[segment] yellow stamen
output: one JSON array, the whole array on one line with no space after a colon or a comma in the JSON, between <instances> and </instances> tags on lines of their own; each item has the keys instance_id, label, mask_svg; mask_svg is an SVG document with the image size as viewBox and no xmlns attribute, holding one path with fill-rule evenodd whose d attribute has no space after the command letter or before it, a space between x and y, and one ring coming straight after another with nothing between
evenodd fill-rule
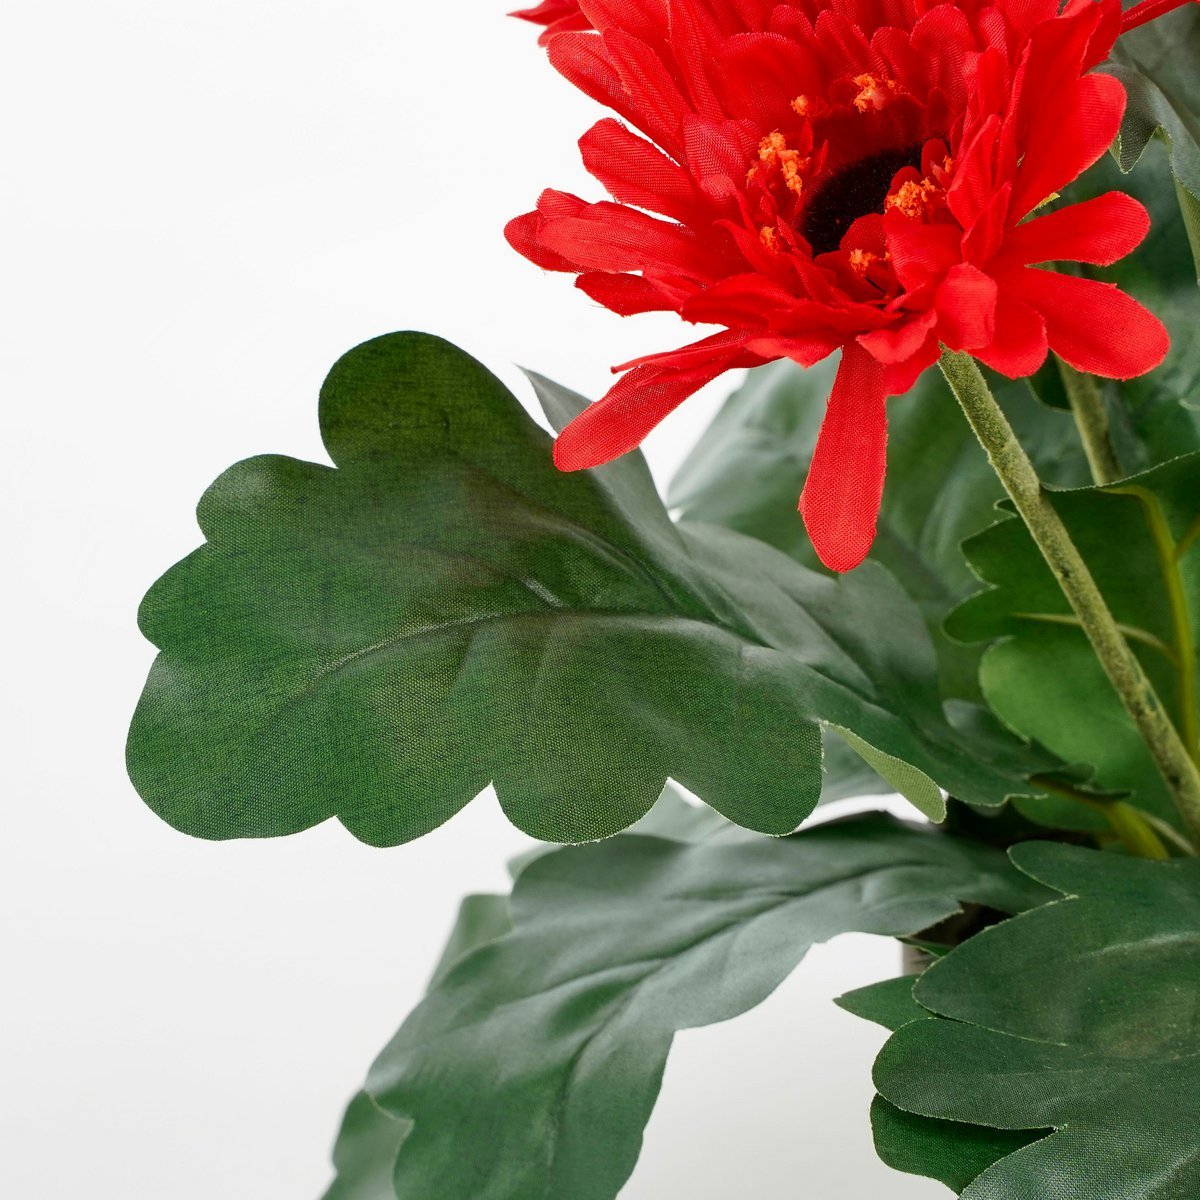
<instances>
[{"instance_id":1,"label":"yellow stamen","mask_svg":"<svg viewBox=\"0 0 1200 1200\"><path fill-rule=\"evenodd\" d=\"M771 226L763 226L759 234L760 240L764 247L770 251L778 253L779 250L777 233L775 228Z\"/></svg>"},{"instance_id":2,"label":"yellow stamen","mask_svg":"<svg viewBox=\"0 0 1200 1200\"><path fill-rule=\"evenodd\" d=\"M882 79L872 74L862 74L854 78L853 82L861 89L852 102L859 112L865 113L869 110L880 111L901 92L897 81L890 79Z\"/></svg>"},{"instance_id":3,"label":"yellow stamen","mask_svg":"<svg viewBox=\"0 0 1200 1200\"><path fill-rule=\"evenodd\" d=\"M807 168L809 160L801 156L800 152L788 148L786 136L775 130L762 139L759 146L759 158L761 163L768 168L777 168L787 188L797 195L802 193L804 186L803 171Z\"/></svg>"},{"instance_id":4,"label":"yellow stamen","mask_svg":"<svg viewBox=\"0 0 1200 1200\"><path fill-rule=\"evenodd\" d=\"M808 116L811 108L811 103L808 97L804 95L799 95L791 102L791 106L798 116L804 117Z\"/></svg>"},{"instance_id":5,"label":"yellow stamen","mask_svg":"<svg viewBox=\"0 0 1200 1200\"><path fill-rule=\"evenodd\" d=\"M885 200L885 209L897 208L908 217L918 219L924 215L927 201L936 188L926 181L918 183L910 180L901 185L897 192L890 194Z\"/></svg>"},{"instance_id":6,"label":"yellow stamen","mask_svg":"<svg viewBox=\"0 0 1200 1200\"><path fill-rule=\"evenodd\" d=\"M881 256L869 251L856 248L850 251L849 262L852 269L861 276L865 276L868 270L876 263L882 261Z\"/></svg>"}]
</instances>

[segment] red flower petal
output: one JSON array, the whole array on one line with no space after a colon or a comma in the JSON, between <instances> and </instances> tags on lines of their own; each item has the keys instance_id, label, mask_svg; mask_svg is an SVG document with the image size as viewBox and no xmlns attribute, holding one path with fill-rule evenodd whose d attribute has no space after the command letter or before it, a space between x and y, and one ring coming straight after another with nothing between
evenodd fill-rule
<instances>
[{"instance_id":1,"label":"red flower petal","mask_svg":"<svg viewBox=\"0 0 1200 1200\"><path fill-rule=\"evenodd\" d=\"M684 222L696 214L698 203L697 192L687 172L655 147L614 119L606 118L595 125L581 138L579 144L585 168L600 182L617 201L653 211Z\"/></svg>"},{"instance_id":2,"label":"red flower petal","mask_svg":"<svg viewBox=\"0 0 1200 1200\"><path fill-rule=\"evenodd\" d=\"M543 220L538 231L540 246L574 260L578 266L586 269L615 272L648 270L687 275L702 279L722 274L721 263L690 229L655 218L638 210L607 202L602 202L582 208L577 215Z\"/></svg>"},{"instance_id":3,"label":"red flower petal","mask_svg":"<svg viewBox=\"0 0 1200 1200\"><path fill-rule=\"evenodd\" d=\"M596 29L603 31L611 27L623 29L646 41L652 41L661 33L663 3L659 0L578 0L581 9Z\"/></svg>"},{"instance_id":4,"label":"red flower petal","mask_svg":"<svg viewBox=\"0 0 1200 1200\"><path fill-rule=\"evenodd\" d=\"M564 428L554 445L554 461L559 470L574 471L599 466L636 448L649 433L681 403L744 356L743 340L721 333L676 353L681 356L690 354L694 361L682 367L665 366L659 361L646 362L625 374L603 398L589 406ZM761 359L746 360L742 365L757 365Z\"/></svg>"},{"instance_id":5,"label":"red flower petal","mask_svg":"<svg viewBox=\"0 0 1200 1200\"><path fill-rule=\"evenodd\" d=\"M1095 198L1065 207L1018 226L1008 234L1003 256L1026 265L1056 261L1074 261L1107 266L1129 253L1141 243L1150 228L1149 214L1140 203L1124 193L1111 192Z\"/></svg>"},{"instance_id":6,"label":"red flower petal","mask_svg":"<svg viewBox=\"0 0 1200 1200\"><path fill-rule=\"evenodd\" d=\"M913 387L921 374L939 360L941 349L940 344L935 334L930 333L927 337L921 347L904 361L884 366L884 390L887 396L903 395Z\"/></svg>"},{"instance_id":7,"label":"red flower petal","mask_svg":"<svg viewBox=\"0 0 1200 1200\"><path fill-rule=\"evenodd\" d=\"M885 365L896 365L909 359L922 348L937 322L937 314L932 309L911 318L859 336L858 342L878 362Z\"/></svg>"},{"instance_id":8,"label":"red flower petal","mask_svg":"<svg viewBox=\"0 0 1200 1200\"><path fill-rule=\"evenodd\" d=\"M604 33L604 44L611 62L635 107L643 127L664 150L677 157L682 157L682 128L685 115L692 110L662 61L646 43L614 27Z\"/></svg>"},{"instance_id":9,"label":"red flower petal","mask_svg":"<svg viewBox=\"0 0 1200 1200\"><path fill-rule=\"evenodd\" d=\"M694 112L702 116L719 120L725 116L715 86L718 76L714 62L713 49L720 39L720 35L703 5L696 0L670 0L669 34L672 53L681 75L684 89L691 99Z\"/></svg>"},{"instance_id":10,"label":"red flower petal","mask_svg":"<svg viewBox=\"0 0 1200 1200\"><path fill-rule=\"evenodd\" d=\"M994 337L996 308L999 289L996 280L972 265L963 263L951 269L937 291L935 303L941 340L953 350L971 350L990 344Z\"/></svg>"},{"instance_id":11,"label":"red flower petal","mask_svg":"<svg viewBox=\"0 0 1200 1200\"><path fill-rule=\"evenodd\" d=\"M546 190L539 198L537 210L515 218L508 223L504 232L509 243L516 251L544 269L559 271L578 270L578 264L572 259L550 250L543 245L540 235L544 220L549 217L557 217L576 214L587 207L585 202L567 193Z\"/></svg>"},{"instance_id":12,"label":"red flower petal","mask_svg":"<svg viewBox=\"0 0 1200 1200\"><path fill-rule=\"evenodd\" d=\"M1002 280L1006 296L1025 303L1044 318L1049 346L1078 370L1122 380L1144 374L1161 363L1169 347L1169 334L1157 317L1113 285L1034 268L1022 268Z\"/></svg>"},{"instance_id":13,"label":"red flower petal","mask_svg":"<svg viewBox=\"0 0 1200 1200\"><path fill-rule=\"evenodd\" d=\"M1125 89L1119 81L1109 75L1091 74L1061 87L1057 102L1050 110L1039 114L1026 139L1024 156L1018 169L1012 204L1014 218L1027 214L1095 163L1113 143L1119 129L1126 102Z\"/></svg>"},{"instance_id":14,"label":"red flower petal","mask_svg":"<svg viewBox=\"0 0 1200 1200\"><path fill-rule=\"evenodd\" d=\"M542 250L537 239L538 216L535 211L511 219L505 226L504 233L509 244L519 253L537 265L548 270L568 271L572 269L572 264L561 256L550 254Z\"/></svg>"},{"instance_id":15,"label":"red flower petal","mask_svg":"<svg viewBox=\"0 0 1200 1200\"><path fill-rule=\"evenodd\" d=\"M769 326L772 316L797 303L791 293L771 280L756 274L742 274L723 279L691 297L681 308L680 313L685 319L696 323L758 326L765 330Z\"/></svg>"},{"instance_id":16,"label":"red flower petal","mask_svg":"<svg viewBox=\"0 0 1200 1200\"><path fill-rule=\"evenodd\" d=\"M828 568L842 573L854 569L867 557L874 539L886 468L887 421L882 366L862 348L852 344L844 351L800 503L800 510L817 555Z\"/></svg>"},{"instance_id":17,"label":"red flower petal","mask_svg":"<svg viewBox=\"0 0 1200 1200\"><path fill-rule=\"evenodd\" d=\"M774 33L744 33L728 40L720 53L720 80L725 110L733 117L750 119L767 131L797 95L816 92L823 85L824 77L819 61L811 48Z\"/></svg>"},{"instance_id":18,"label":"red flower petal","mask_svg":"<svg viewBox=\"0 0 1200 1200\"><path fill-rule=\"evenodd\" d=\"M1000 117L993 114L976 129L969 142L960 153L954 180L948 191L947 197L951 210L964 229L970 229L991 200L994 192L991 167L1001 129Z\"/></svg>"},{"instance_id":19,"label":"red flower petal","mask_svg":"<svg viewBox=\"0 0 1200 1200\"><path fill-rule=\"evenodd\" d=\"M637 108L626 92L620 77L609 58L600 39L593 34L569 32L555 35L548 44L549 63L566 79L586 95L612 110L643 131L650 132L640 118Z\"/></svg>"},{"instance_id":20,"label":"red flower petal","mask_svg":"<svg viewBox=\"0 0 1200 1200\"><path fill-rule=\"evenodd\" d=\"M587 272L578 276L575 286L603 306L618 315L627 316L656 311L672 311L676 305L658 289L641 276L617 273Z\"/></svg>"},{"instance_id":21,"label":"red flower petal","mask_svg":"<svg viewBox=\"0 0 1200 1200\"><path fill-rule=\"evenodd\" d=\"M973 351L974 355L987 365L1009 378L1019 378L1031 375L1042 367L1049 350L1045 319L1026 304L1007 299L1002 291L996 310L995 329L991 344Z\"/></svg>"},{"instance_id":22,"label":"red flower petal","mask_svg":"<svg viewBox=\"0 0 1200 1200\"><path fill-rule=\"evenodd\" d=\"M707 196L717 200L737 196L740 186L744 184L747 166L757 145L740 124L729 121L713 121L691 116L685 121L684 138L688 167Z\"/></svg>"},{"instance_id":23,"label":"red flower petal","mask_svg":"<svg viewBox=\"0 0 1200 1200\"><path fill-rule=\"evenodd\" d=\"M539 44L546 45L554 35L569 30L580 30L589 28L589 22L579 9L578 0L545 0L534 7L513 12L508 15L547 27L539 38Z\"/></svg>"},{"instance_id":24,"label":"red flower petal","mask_svg":"<svg viewBox=\"0 0 1200 1200\"><path fill-rule=\"evenodd\" d=\"M884 227L887 246L896 275L906 289L915 290L934 280L939 280L953 266L961 262L961 231L956 225L942 224L929 224L909 218L893 207L884 217Z\"/></svg>"}]
</instances>

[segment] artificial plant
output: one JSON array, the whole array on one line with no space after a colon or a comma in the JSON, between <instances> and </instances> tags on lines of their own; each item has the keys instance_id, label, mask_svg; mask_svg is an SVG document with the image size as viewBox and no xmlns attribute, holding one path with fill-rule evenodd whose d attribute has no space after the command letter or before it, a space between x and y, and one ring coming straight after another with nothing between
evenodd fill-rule
<instances>
[{"instance_id":1,"label":"artificial plant","mask_svg":"<svg viewBox=\"0 0 1200 1200\"><path fill-rule=\"evenodd\" d=\"M632 363L596 404L531 375L554 441L484 367L434 336L395 333L354 348L329 373L318 416L333 467L268 456L236 464L210 488L198 509L206 544L154 585L140 619L160 651L129 735L130 774L153 810L182 831L210 839L288 835L333 818L371 845L395 847L440 826L491 784L511 821L547 845L515 865L513 895L470 897L425 997L372 1067L339 1135L330 1200L613 1200L632 1172L675 1031L734 1017L767 997L813 944L850 930L891 936L923 948L919 971L842 998L844 1006L895 1031L878 1061L872 1121L881 1158L975 1200L1194 1200L1200 1193L1195 1064L1200 1060L1200 146L1200 12L1153 0L1122 11L1116 0L895 0L550 0L525 13L561 74L612 111L580 140L585 164L613 198L596 202L550 190L506 231L514 248L621 316L661 310L716 329L692 344ZM663 499L635 448L652 426L704 384L751 367ZM913 804L913 818L809 819L823 800L897 792Z\"/></svg>"}]
</instances>

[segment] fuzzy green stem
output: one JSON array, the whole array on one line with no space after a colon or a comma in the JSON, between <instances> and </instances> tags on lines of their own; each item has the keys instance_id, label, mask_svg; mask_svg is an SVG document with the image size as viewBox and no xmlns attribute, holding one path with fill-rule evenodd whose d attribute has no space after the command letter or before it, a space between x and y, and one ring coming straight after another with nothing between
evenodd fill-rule
<instances>
[{"instance_id":1,"label":"fuzzy green stem","mask_svg":"<svg viewBox=\"0 0 1200 1200\"><path fill-rule=\"evenodd\" d=\"M1150 752L1195 840L1200 840L1200 773L1141 665L1120 630L1091 573L1058 514L1043 491L1039 477L971 356L946 350L941 357L941 367L981 445L1067 599L1102 666Z\"/></svg>"}]
</instances>

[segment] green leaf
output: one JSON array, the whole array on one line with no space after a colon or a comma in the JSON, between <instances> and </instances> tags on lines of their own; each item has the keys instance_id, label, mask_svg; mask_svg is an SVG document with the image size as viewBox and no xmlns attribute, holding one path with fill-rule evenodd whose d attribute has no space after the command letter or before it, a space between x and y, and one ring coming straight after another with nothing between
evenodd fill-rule
<instances>
[{"instance_id":1,"label":"green leaf","mask_svg":"<svg viewBox=\"0 0 1200 1200\"><path fill-rule=\"evenodd\" d=\"M911 974L869 985L838 997L836 1003L846 1011L894 1032L913 1020L921 1020L930 1018L929 1012L919 1005L913 997L913 986L920 976Z\"/></svg>"},{"instance_id":2,"label":"green leaf","mask_svg":"<svg viewBox=\"0 0 1200 1200\"><path fill-rule=\"evenodd\" d=\"M358 1094L347 1108L334 1150L333 1161L337 1176L322 1200L397 1200L393 1180L397 1157L412 1128L412 1122L394 1117L381 1110L365 1092Z\"/></svg>"},{"instance_id":3,"label":"green leaf","mask_svg":"<svg viewBox=\"0 0 1200 1200\"><path fill-rule=\"evenodd\" d=\"M1011 856L1021 869L1070 898L992 928L971 939L929 969L915 987L916 999L940 1019L909 1023L892 1037L876 1063L875 1082L886 1099L908 1113L1005 1130L1045 1127L1058 1131L995 1163L964 1189L968 1200L1189 1200L1200 1193L1200 1144L1196 1132L1196 1066L1200 1058L1200 1030L1196 1018L1200 974L1200 862L1191 859L1160 863L1048 843L1015 847Z\"/></svg>"},{"instance_id":4,"label":"green leaf","mask_svg":"<svg viewBox=\"0 0 1200 1200\"><path fill-rule=\"evenodd\" d=\"M461 903L457 920L433 974L430 986L436 986L462 958L473 950L510 932L512 927L508 897L494 894L478 894L465 897Z\"/></svg>"},{"instance_id":5,"label":"green leaf","mask_svg":"<svg viewBox=\"0 0 1200 1200\"><path fill-rule=\"evenodd\" d=\"M396 1200L393 1179L397 1155L412 1128L412 1122L386 1113L364 1092L360 1092L348 1106L333 1152L336 1179L322 1200ZM466 896L460 905L459 914L428 987L436 988L459 961L474 950L510 932L512 925L507 896L481 895Z\"/></svg>"},{"instance_id":6,"label":"green leaf","mask_svg":"<svg viewBox=\"0 0 1200 1200\"><path fill-rule=\"evenodd\" d=\"M964 550L981 579L993 586L963 603L946 622L947 632L966 641L1003 638L986 652L981 669L981 683L992 709L1011 727L1046 746L1065 761L1090 765L1099 788L1133 794L1138 804L1163 818L1178 821L1174 805L1148 752L1103 673L1067 603L1022 522L1010 516L966 543ZM1160 696L1187 737L1196 736L1197 643L1200 637L1200 551L1187 541L1200 522L1200 454L1191 454L1109 487L1047 493L1067 526ZM1042 810L1040 803L1022 804L1031 815Z\"/></svg>"},{"instance_id":7,"label":"green leaf","mask_svg":"<svg viewBox=\"0 0 1200 1200\"><path fill-rule=\"evenodd\" d=\"M996 1161L1046 1135L1047 1130L1029 1131L996 1130L954 1121L940 1120L905 1112L878 1095L872 1103L871 1118L876 1150L882 1162L898 1171L938 1179L957 1193ZM915 1001L912 990L919 977L912 975L868 986L838 998L837 1004L846 1010L895 1032L914 1021L933 1020L932 1014Z\"/></svg>"},{"instance_id":8,"label":"green leaf","mask_svg":"<svg viewBox=\"0 0 1200 1200\"><path fill-rule=\"evenodd\" d=\"M944 695L969 697L976 695L977 656L941 637L939 624L952 606L970 592L974 581L959 548L961 540L990 524L1003 491L940 373L928 370L908 394L889 401L888 479L872 559L883 564L921 608L937 647ZM672 483L667 501L687 519L719 524L763 540L816 570L820 567L797 512L797 500L806 478L836 364L828 361L805 371L785 362L751 372L744 386L730 397ZM1008 414L1047 478L1070 485L1086 482L1086 468L1071 418L1040 405L1028 384L995 379L995 386Z\"/></svg>"},{"instance_id":9,"label":"green leaf","mask_svg":"<svg viewBox=\"0 0 1200 1200\"><path fill-rule=\"evenodd\" d=\"M647 815L629 829L630 833L658 837L681 842L700 842L716 836L734 832L736 827L732 826L711 809L688 800L676 789L668 785L660 799Z\"/></svg>"},{"instance_id":10,"label":"green leaf","mask_svg":"<svg viewBox=\"0 0 1200 1200\"><path fill-rule=\"evenodd\" d=\"M745 831L727 821L714 811L706 806L689 801L669 783L652 809L626 832L633 834L642 834L683 842L700 842L711 838L747 835ZM510 877L515 881L529 864L560 848L561 844L544 843L533 846L511 859L507 865Z\"/></svg>"},{"instance_id":11,"label":"green leaf","mask_svg":"<svg viewBox=\"0 0 1200 1200\"><path fill-rule=\"evenodd\" d=\"M542 841L575 842L610 836L644 816L670 776L740 825L771 834L789 833L813 810L821 788L821 723L836 724L966 800L990 806L1030 789L1025 778L1047 760L1012 739L984 753L946 719L939 700L934 659L918 612L878 566L836 580L805 569L760 542L714 527L672 524L636 457L587 474L561 475L552 466L549 440L494 377L447 342L399 333L363 345L336 364L321 394L321 427L336 469L279 457L255 458L231 468L207 491L198 512L207 543L159 581L142 604L141 628L161 648L133 722L127 755L132 778L154 811L185 832L209 838L283 835L337 816L358 838L383 846L417 838L450 818L491 782L512 822Z\"/></svg>"},{"instance_id":12,"label":"green leaf","mask_svg":"<svg viewBox=\"0 0 1200 1200\"><path fill-rule=\"evenodd\" d=\"M675 1031L731 1018L767 998L813 944L852 930L899 936L929 927L971 900L1014 912L1043 902L1049 893L1010 868L1001 853L875 815L812 829L789 839L688 844L630 834L599 845L563 849L536 860L519 877L512 900L514 932L463 959L415 1010L372 1069L366 1088L380 1106L415 1125L396 1164L395 1193L451 1200L508 1200L536 1196L569 1196L573 1200L613 1200L633 1169Z\"/></svg>"},{"instance_id":13,"label":"green leaf","mask_svg":"<svg viewBox=\"0 0 1200 1200\"><path fill-rule=\"evenodd\" d=\"M894 1170L935 1179L959 1193L978 1176L1001 1159L1043 1138L1047 1132L1042 1130L1010 1130L992 1129L955 1121L944 1121L908 1113L878 1095L871 1105L871 1119L876 1151L881 1161Z\"/></svg>"},{"instance_id":14,"label":"green leaf","mask_svg":"<svg viewBox=\"0 0 1200 1200\"><path fill-rule=\"evenodd\" d=\"M1104 68L1124 83L1129 99L1115 152L1123 171L1132 170L1157 132L1169 145L1180 205L1195 258L1195 270L1200 276L1200 100L1200 61L1194 49L1200 44L1200 13L1190 4L1122 36L1113 49L1112 61Z\"/></svg>"}]
</instances>

